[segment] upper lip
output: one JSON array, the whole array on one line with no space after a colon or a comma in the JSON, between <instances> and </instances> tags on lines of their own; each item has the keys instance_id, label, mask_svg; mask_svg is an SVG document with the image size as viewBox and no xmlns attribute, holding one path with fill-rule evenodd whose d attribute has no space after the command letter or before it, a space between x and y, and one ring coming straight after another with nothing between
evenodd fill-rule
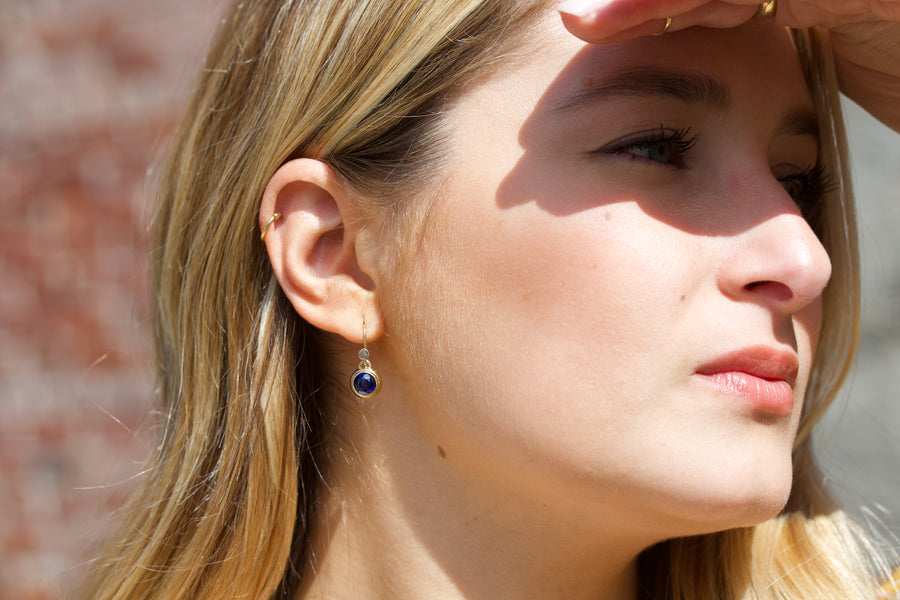
<instances>
[{"instance_id":1,"label":"upper lip","mask_svg":"<svg viewBox=\"0 0 900 600\"><path fill-rule=\"evenodd\" d=\"M799 360L794 352L763 345L744 348L723 354L698 368L695 373L702 375L712 375L717 373L740 372L768 380L781 380L787 382L792 388L796 381L799 369Z\"/></svg>"}]
</instances>

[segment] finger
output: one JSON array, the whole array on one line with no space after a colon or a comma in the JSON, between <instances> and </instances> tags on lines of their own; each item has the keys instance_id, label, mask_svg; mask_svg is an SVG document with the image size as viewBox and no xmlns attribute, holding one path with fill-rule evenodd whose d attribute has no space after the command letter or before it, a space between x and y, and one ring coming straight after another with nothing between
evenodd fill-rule
<instances>
[{"instance_id":1,"label":"finger","mask_svg":"<svg viewBox=\"0 0 900 600\"><path fill-rule=\"evenodd\" d=\"M629 30L636 35L648 35L662 30L667 17L674 17L706 4L709 0L567 0L558 7L565 25L572 33L588 42L598 42L609 41L612 37Z\"/></svg>"},{"instance_id":2,"label":"finger","mask_svg":"<svg viewBox=\"0 0 900 600\"><path fill-rule=\"evenodd\" d=\"M752 5L713 0L681 13L669 13L673 21L666 27L666 17L652 18L635 25L624 25L619 30L607 33L601 38L596 32L602 29L601 24L606 32L612 29L612 21L620 15L598 16L596 22L591 22L593 15L584 20L570 24L563 14L564 23L574 34L588 41L610 43L663 32L672 32L695 26L718 28L727 28L739 26L754 17L757 7L756 3ZM630 23L632 19L622 18L618 23Z\"/></svg>"},{"instance_id":3,"label":"finger","mask_svg":"<svg viewBox=\"0 0 900 600\"><path fill-rule=\"evenodd\" d=\"M681 28L689 26L698 26L714 28L727 28L736 27L754 18L759 4L751 5L720 1L712 1L679 16L679 22L691 24Z\"/></svg>"}]
</instances>

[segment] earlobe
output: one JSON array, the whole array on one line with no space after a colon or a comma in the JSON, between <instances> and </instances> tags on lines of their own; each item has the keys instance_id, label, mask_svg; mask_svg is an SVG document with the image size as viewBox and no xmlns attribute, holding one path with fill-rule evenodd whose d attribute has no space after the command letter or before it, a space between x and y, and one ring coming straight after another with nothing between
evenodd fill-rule
<instances>
[{"instance_id":1,"label":"earlobe","mask_svg":"<svg viewBox=\"0 0 900 600\"><path fill-rule=\"evenodd\" d=\"M277 170L266 187L260 207L259 224L274 273L282 289L298 314L316 327L339 335L355 343L361 342L363 318L366 324L368 340L376 339L382 331L382 322L373 281L359 266L356 240L362 221L338 177L328 165L320 161L304 158L290 161Z\"/></svg>"}]
</instances>

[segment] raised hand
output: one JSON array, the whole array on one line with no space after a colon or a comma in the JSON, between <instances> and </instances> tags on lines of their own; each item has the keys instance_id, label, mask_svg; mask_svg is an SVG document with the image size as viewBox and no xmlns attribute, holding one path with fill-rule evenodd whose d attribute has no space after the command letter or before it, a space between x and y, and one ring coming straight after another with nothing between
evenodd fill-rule
<instances>
[{"instance_id":1,"label":"raised hand","mask_svg":"<svg viewBox=\"0 0 900 600\"><path fill-rule=\"evenodd\" d=\"M575 35L589 42L604 43L619 41L639 36L672 32L694 26L722 28L735 27L755 17L766 15L778 24L795 28L822 27L829 31L842 91L891 128L900 131L900 0L780 0L761 4L752 0L567 0L558 5L565 25Z\"/></svg>"}]
</instances>

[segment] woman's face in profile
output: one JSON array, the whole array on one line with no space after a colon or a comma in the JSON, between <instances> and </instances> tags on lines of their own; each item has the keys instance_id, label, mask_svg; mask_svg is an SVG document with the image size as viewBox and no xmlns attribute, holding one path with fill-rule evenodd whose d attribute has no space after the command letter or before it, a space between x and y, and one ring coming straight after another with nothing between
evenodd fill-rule
<instances>
[{"instance_id":1,"label":"woman's face in profile","mask_svg":"<svg viewBox=\"0 0 900 600\"><path fill-rule=\"evenodd\" d=\"M760 19L732 30L689 30L607 46L587 46L566 33L553 15L524 59L463 94L447 116L451 131L450 172L422 222L422 249L412 260L408 286L392 291L407 309L387 318L397 324L387 341L399 369L391 386L413 406L418 429L473 491L555 507L591 527L591 511L604 505L603 526L618 522L632 534L636 523L649 538L691 534L757 522L781 510L791 486L791 451L821 319L821 294L830 276L829 257L803 216L818 195L817 135L811 103L788 32Z\"/></svg>"}]
</instances>

